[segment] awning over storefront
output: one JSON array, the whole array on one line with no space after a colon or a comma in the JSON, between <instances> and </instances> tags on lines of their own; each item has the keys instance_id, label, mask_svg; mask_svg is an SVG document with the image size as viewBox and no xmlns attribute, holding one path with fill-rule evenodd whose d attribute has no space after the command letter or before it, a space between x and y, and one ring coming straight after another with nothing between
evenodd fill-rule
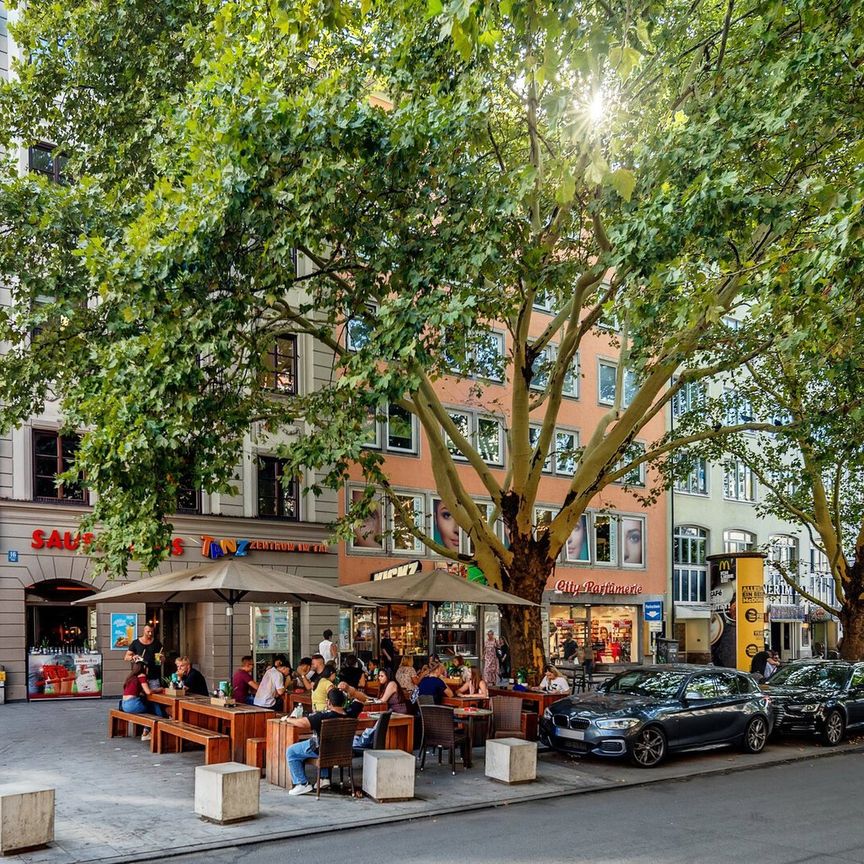
<instances>
[{"instance_id":1,"label":"awning over storefront","mask_svg":"<svg viewBox=\"0 0 864 864\"><path fill-rule=\"evenodd\" d=\"M806 611L804 607L796 604L773 604L769 606L769 620L773 622L794 622L806 620Z\"/></svg>"},{"instance_id":2,"label":"awning over storefront","mask_svg":"<svg viewBox=\"0 0 864 864\"><path fill-rule=\"evenodd\" d=\"M674 611L676 620L691 619L710 619L711 613L710 604L704 603L688 603L676 602L674 605Z\"/></svg>"}]
</instances>

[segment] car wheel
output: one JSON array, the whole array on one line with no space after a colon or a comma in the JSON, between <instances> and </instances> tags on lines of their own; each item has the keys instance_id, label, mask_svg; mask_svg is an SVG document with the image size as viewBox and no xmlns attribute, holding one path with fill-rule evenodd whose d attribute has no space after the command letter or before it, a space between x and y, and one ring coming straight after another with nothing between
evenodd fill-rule
<instances>
[{"instance_id":1,"label":"car wheel","mask_svg":"<svg viewBox=\"0 0 864 864\"><path fill-rule=\"evenodd\" d=\"M637 766L645 768L653 768L660 764L666 756L667 750L666 738L662 730L656 726L648 726L640 731L631 745L631 759Z\"/></svg>"},{"instance_id":2,"label":"car wheel","mask_svg":"<svg viewBox=\"0 0 864 864\"><path fill-rule=\"evenodd\" d=\"M768 737L768 725L765 719L759 715L751 719L748 724L742 742L742 746L745 752L753 754L760 753L766 745Z\"/></svg>"},{"instance_id":3,"label":"car wheel","mask_svg":"<svg viewBox=\"0 0 864 864\"><path fill-rule=\"evenodd\" d=\"M836 746L842 741L845 735L845 720L841 712L836 709L832 709L826 716L820 736L823 744L827 746Z\"/></svg>"}]
</instances>

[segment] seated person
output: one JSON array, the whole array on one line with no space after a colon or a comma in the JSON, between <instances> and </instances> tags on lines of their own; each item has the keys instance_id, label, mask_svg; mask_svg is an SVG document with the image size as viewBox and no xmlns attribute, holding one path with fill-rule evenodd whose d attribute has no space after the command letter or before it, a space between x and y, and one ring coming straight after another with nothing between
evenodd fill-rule
<instances>
[{"instance_id":1,"label":"seated person","mask_svg":"<svg viewBox=\"0 0 864 864\"><path fill-rule=\"evenodd\" d=\"M566 694L570 692L570 686L566 678L553 666L549 665L546 668L544 676L539 686L531 689L538 691L550 693L555 692Z\"/></svg>"},{"instance_id":2,"label":"seated person","mask_svg":"<svg viewBox=\"0 0 864 864\"><path fill-rule=\"evenodd\" d=\"M146 663L140 661L134 661L129 674L124 682L123 694L120 705L121 710L135 714L152 714L164 718L166 715L161 705L150 703L147 698L153 691L148 683ZM141 737L144 741L150 740L151 734L150 729L145 729Z\"/></svg>"},{"instance_id":3,"label":"seated person","mask_svg":"<svg viewBox=\"0 0 864 864\"><path fill-rule=\"evenodd\" d=\"M313 713L305 717L287 719L283 721L292 725L303 731L310 731L314 733L312 738L298 742L286 748L286 757L293 786L288 794L293 796L305 794L313 790L313 786L308 782L305 772L305 761L318 757L318 737L321 731L321 725L324 720L345 716L345 694L335 686L328 692L325 710ZM329 771L322 770L321 788L325 788L330 785Z\"/></svg>"},{"instance_id":4,"label":"seated person","mask_svg":"<svg viewBox=\"0 0 864 864\"><path fill-rule=\"evenodd\" d=\"M308 682L307 675L312 670L310 657L302 657L296 669L292 673L290 681L286 680L286 687L296 690L306 690L305 684Z\"/></svg>"},{"instance_id":5,"label":"seated person","mask_svg":"<svg viewBox=\"0 0 864 864\"><path fill-rule=\"evenodd\" d=\"M380 702L385 702L387 706L385 710L389 710L395 713L408 714L408 709L399 687L395 681L391 680L390 673L386 670L382 668L378 673L379 693L376 700Z\"/></svg>"},{"instance_id":6,"label":"seated person","mask_svg":"<svg viewBox=\"0 0 864 864\"><path fill-rule=\"evenodd\" d=\"M339 676L342 681L347 682L352 688L363 688L366 684L366 676L362 668L356 655L350 654L345 657L345 663L339 671Z\"/></svg>"},{"instance_id":7,"label":"seated person","mask_svg":"<svg viewBox=\"0 0 864 864\"><path fill-rule=\"evenodd\" d=\"M241 657L241 663L240 667L234 674L232 680L232 690L235 701L242 704L253 704L254 696L258 688L258 682L255 681L252 673L253 667L253 658L249 655Z\"/></svg>"},{"instance_id":8,"label":"seated person","mask_svg":"<svg viewBox=\"0 0 864 864\"><path fill-rule=\"evenodd\" d=\"M319 676L316 676L316 682L312 691L312 710L319 712L325 710L328 692L335 687L336 670L334 665L328 663L324 668Z\"/></svg>"},{"instance_id":9,"label":"seated person","mask_svg":"<svg viewBox=\"0 0 864 864\"><path fill-rule=\"evenodd\" d=\"M457 691L457 695L466 695L488 697L489 693L486 681L481 678L478 668L471 667L469 680L460 686Z\"/></svg>"},{"instance_id":10,"label":"seated person","mask_svg":"<svg viewBox=\"0 0 864 864\"><path fill-rule=\"evenodd\" d=\"M435 704L442 704L444 696L452 697L453 693L443 680L445 669L444 665L440 663L430 663L429 674L419 682L416 690L418 697L425 696L432 696L434 700Z\"/></svg>"},{"instance_id":11,"label":"seated person","mask_svg":"<svg viewBox=\"0 0 864 864\"><path fill-rule=\"evenodd\" d=\"M301 679L304 689L309 690L314 690L323 671L325 666L324 656L320 654L313 654L310 660L310 667L303 678Z\"/></svg>"},{"instance_id":12,"label":"seated person","mask_svg":"<svg viewBox=\"0 0 864 864\"><path fill-rule=\"evenodd\" d=\"M291 671L286 656L278 653L274 659L274 665L268 668L264 674L255 693L253 704L257 706L272 709L285 692L285 675Z\"/></svg>"},{"instance_id":13,"label":"seated person","mask_svg":"<svg viewBox=\"0 0 864 864\"><path fill-rule=\"evenodd\" d=\"M454 668L452 677L461 677L464 683L470 679L470 668L466 665L464 660L461 655L456 654L453 660L453 666Z\"/></svg>"},{"instance_id":14,"label":"seated person","mask_svg":"<svg viewBox=\"0 0 864 864\"><path fill-rule=\"evenodd\" d=\"M416 688L421 677L414 670L412 658L409 656L403 656L399 667L396 672L395 679L396 683L400 686L407 696L410 696Z\"/></svg>"},{"instance_id":15,"label":"seated person","mask_svg":"<svg viewBox=\"0 0 864 864\"><path fill-rule=\"evenodd\" d=\"M186 689L189 694L208 696L210 695L204 676L200 671L192 667L189 656L180 656L175 659L177 685Z\"/></svg>"}]
</instances>

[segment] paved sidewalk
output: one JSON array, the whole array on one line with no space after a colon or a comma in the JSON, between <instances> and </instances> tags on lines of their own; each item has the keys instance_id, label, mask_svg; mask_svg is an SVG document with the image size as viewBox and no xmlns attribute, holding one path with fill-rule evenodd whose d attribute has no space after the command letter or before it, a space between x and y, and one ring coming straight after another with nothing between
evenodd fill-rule
<instances>
[{"instance_id":1,"label":"paved sidewalk","mask_svg":"<svg viewBox=\"0 0 864 864\"><path fill-rule=\"evenodd\" d=\"M829 751L804 739L772 745L755 758L729 750L675 757L658 769L647 771L617 762L570 758L551 753L540 754L537 783L508 787L484 778L482 750L475 750L474 766L469 772L458 766L455 778L446 766L428 760L425 772L418 772L414 801L382 804L333 792L289 798L286 791L261 780L261 814L257 820L221 827L202 821L193 813L194 767L203 763L201 751L155 755L138 739L106 739L107 713L114 700L0 705L0 785L27 781L56 787L55 846L3 859L16 864L82 864L86 862L153 860L180 853L345 828L513 804L525 801L757 768L762 765L864 751L860 740Z\"/></svg>"}]
</instances>

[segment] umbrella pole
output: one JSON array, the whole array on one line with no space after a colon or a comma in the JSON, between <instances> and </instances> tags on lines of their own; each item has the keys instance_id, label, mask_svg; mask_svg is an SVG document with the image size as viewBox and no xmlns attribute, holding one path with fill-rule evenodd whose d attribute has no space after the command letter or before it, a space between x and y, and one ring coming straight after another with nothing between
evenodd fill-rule
<instances>
[{"instance_id":1,"label":"umbrella pole","mask_svg":"<svg viewBox=\"0 0 864 864\"><path fill-rule=\"evenodd\" d=\"M228 681L232 680L234 660L233 662L234 652L234 604L230 602L226 608L226 615L228 619Z\"/></svg>"}]
</instances>

